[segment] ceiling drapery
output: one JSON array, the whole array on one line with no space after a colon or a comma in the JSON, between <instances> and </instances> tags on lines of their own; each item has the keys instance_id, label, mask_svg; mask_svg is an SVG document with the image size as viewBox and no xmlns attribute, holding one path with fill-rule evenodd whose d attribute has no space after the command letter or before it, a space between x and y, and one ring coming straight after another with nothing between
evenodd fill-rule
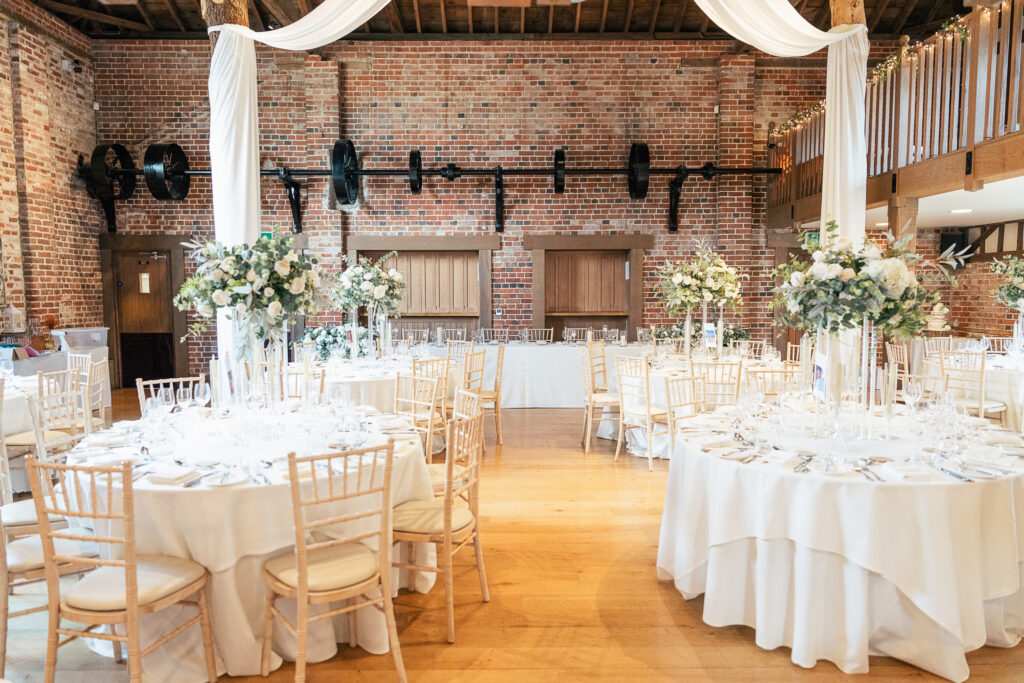
<instances>
[{"instance_id":1,"label":"ceiling drapery","mask_svg":"<svg viewBox=\"0 0 1024 683\"><path fill-rule=\"evenodd\" d=\"M787 57L806 55L828 47L822 203L822 221L835 220L840 228L840 234L857 242L862 241L865 233L866 190L865 96L868 48L867 28L861 24L841 25L824 33L808 23L787 0L697 0L697 4L714 23L734 37L768 54Z\"/></svg>"},{"instance_id":2,"label":"ceiling drapery","mask_svg":"<svg viewBox=\"0 0 1024 683\"><path fill-rule=\"evenodd\" d=\"M379 12L391 0L326 0L308 14L289 25L275 30L260 32L236 24L224 24L207 29L222 32L213 53L208 84L211 111L209 140L215 232L217 240L229 244L253 243L260 235L260 212L259 139L257 109L257 73L254 41L287 50L311 50L341 39Z\"/></svg>"}]
</instances>

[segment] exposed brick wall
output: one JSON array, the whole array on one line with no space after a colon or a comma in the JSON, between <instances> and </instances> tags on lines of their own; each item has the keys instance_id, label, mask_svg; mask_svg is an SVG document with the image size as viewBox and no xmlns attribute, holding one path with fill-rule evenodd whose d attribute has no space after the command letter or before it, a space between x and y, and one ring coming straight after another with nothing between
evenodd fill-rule
<instances>
[{"instance_id":1,"label":"exposed brick wall","mask_svg":"<svg viewBox=\"0 0 1024 683\"><path fill-rule=\"evenodd\" d=\"M78 152L88 154L95 144L95 120L93 112L93 77L89 39L43 10L23 0L1 0L0 5L0 194L3 198L0 219L4 270L9 301L19 307L26 306L30 323L54 319L59 326L90 326L102 323L97 239L97 210L74 174Z\"/></svg>"},{"instance_id":2,"label":"exposed brick wall","mask_svg":"<svg viewBox=\"0 0 1024 683\"><path fill-rule=\"evenodd\" d=\"M699 166L707 161L733 166L763 165L768 124L820 99L824 92L823 55L782 62L759 55L735 55L733 42L558 42L491 42L339 43L309 56L259 48L261 161L266 166L325 166L330 145L338 136L354 139L364 167L405 167L410 148L421 148L426 168L453 161L463 166L550 166L554 148L566 146L569 166L624 166L631 141L648 142L654 166ZM644 263L645 325L670 321L657 304L654 270L664 259L688 257L698 239L709 241L750 273L743 316L762 337L768 335L764 274L771 265L763 234L765 179L740 177L707 181L693 176L685 183L680 204L680 234L667 233L668 176L654 177L646 201L629 200L624 178L569 178L565 195L554 195L549 179L512 178L506 184L506 226L501 249L493 252L493 307L504 311L494 324L517 329L530 323L531 258L521 245L525 234L653 234L656 244ZM207 166L208 103L205 95L210 45L206 42L96 41L92 47L96 65L97 139L125 142L138 159L149 143L174 140L183 146L197 167ZM493 192L490 178L462 178L453 183L430 177L417 197L400 180L367 180L358 207L328 210L328 183L316 178L305 182L304 217L312 248L323 255L328 269L339 268L343 236L354 232L399 235L488 234L493 228ZM128 232L185 232L208 238L212 233L209 184L200 178L185 203L156 202L143 189L119 210L119 229ZM291 217L279 181L263 179L263 224L288 226ZM191 355L196 364L210 352L210 345L194 344Z\"/></svg>"}]
</instances>

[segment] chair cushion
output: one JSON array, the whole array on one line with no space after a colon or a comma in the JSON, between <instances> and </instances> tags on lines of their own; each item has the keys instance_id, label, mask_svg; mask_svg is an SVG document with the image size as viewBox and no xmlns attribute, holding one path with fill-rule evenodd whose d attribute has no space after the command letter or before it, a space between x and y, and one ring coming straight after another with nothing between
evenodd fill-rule
<instances>
[{"instance_id":1,"label":"chair cushion","mask_svg":"<svg viewBox=\"0 0 1024 683\"><path fill-rule=\"evenodd\" d=\"M314 550L307 554L308 590L317 592L334 590L359 583L374 576L378 571L378 562L376 553L366 545L361 543L348 543ZM267 571L280 581L292 587L297 587L298 583L295 551L294 550L267 560L264 566Z\"/></svg>"},{"instance_id":2,"label":"chair cushion","mask_svg":"<svg viewBox=\"0 0 1024 683\"><path fill-rule=\"evenodd\" d=\"M393 516L392 524L395 531L426 534L440 534L444 532L444 503L440 501L413 500L394 507L392 512ZM453 507L452 512L452 530L457 531L470 526L474 520L472 513L467 508Z\"/></svg>"},{"instance_id":3,"label":"chair cushion","mask_svg":"<svg viewBox=\"0 0 1024 683\"><path fill-rule=\"evenodd\" d=\"M985 399L982 404L985 412L999 412L1006 409L1006 405L1004 402L992 399ZM978 398L954 398L954 403L959 407L966 407L972 409L976 409L978 405Z\"/></svg>"},{"instance_id":4,"label":"chair cushion","mask_svg":"<svg viewBox=\"0 0 1024 683\"><path fill-rule=\"evenodd\" d=\"M185 559L159 555L139 555L137 559L138 602L141 606L152 603L177 591L202 578L206 570L201 564ZM125 572L124 567L100 567L77 582L66 595L65 602L70 606L81 609L96 611L118 611L126 609Z\"/></svg>"},{"instance_id":5,"label":"chair cushion","mask_svg":"<svg viewBox=\"0 0 1024 683\"><path fill-rule=\"evenodd\" d=\"M591 395L591 401L596 405L601 406L618 405L620 401L618 393L596 392Z\"/></svg>"},{"instance_id":6,"label":"chair cushion","mask_svg":"<svg viewBox=\"0 0 1024 683\"><path fill-rule=\"evenodd\" d=\"M36 525L38 522L34 500L29 498L0 506L0 518L4 527L9 527L29 525ZM65 519L59 515L50 514L50 518L51 522L60 522Z\"/></svg>"},{"instance_id":7,"label":"chair cushion","mask_svg":"<svg viewBox=\"0 0 1024 683\"><path fill-rule=\"evenodd\" d=\"M7 556L8 570L13 573L25 572L43 567L44 559L41 536L29 536L12 541L7 544ZM69 556L85 555L78 544L70 539L54 539L55 554Z\"/></svg>"},{"instance_id":8,"label":"chair cushion","mask_svg":"<svg viewBox=\"0 0 1024 683\"><path fill-rule=\"evenodd\" d=\"M5 442L7 446L16 447L32 447L36 444L34 431L26 431L5 437ZM65 432L53 430L44 430L43 435L44 444L58 441L69 438L71 435Z\"/></svg>"},{"instance_id":9,"label":"chair cushion","mask_svg":"<svg viewBox=\"0 0 1024 683\"><path fill-rule=\"evenodd\" d=\"M432 463L427 465L430 478L434 491L443 491L445 483L446 471L446 463ZM453 478L457 483L465 473L465 468L455 465L453 469Z\"/></svg>"},{"instance_id":10,"label":"chair cushion","mask_svg":"<svg viewBox=\"0 0 1024 683\"><path fill-rule=\"evenodd\" d=\"M477 393L483 403L492 403L497 399L498 395L496 391L492 390L481 390L477 392Z\"/></svg>"}]
</instances>

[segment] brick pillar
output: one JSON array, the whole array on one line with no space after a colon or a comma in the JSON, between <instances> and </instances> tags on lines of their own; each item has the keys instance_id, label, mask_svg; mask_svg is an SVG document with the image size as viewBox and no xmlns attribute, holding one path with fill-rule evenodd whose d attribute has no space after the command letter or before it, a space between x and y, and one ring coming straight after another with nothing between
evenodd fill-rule
<instances>
[{"instance_id":1,"label":"brick pillar","mask_svg":"<svg viewBox=\"0 0 1024 683\"><path fill-rule=\"evenodd\" d=\"M3 108L0 123L0 247L2 251L2 265L6 286L7 302L25 312L25 296L19 217L19 205L17 175L18 169L15 152L14 120L11 54L9 34L12 24L6 21L0 21L0 102L8 104Z\"/></svg>"},{"instance_id":2,"label":"brick pillar","mask_svg":"<svg viewBox=\"0 0 1024 683\"><path fill-rule=\"evenodd\" d=\"M743 282L743 299L742 320L756 338L769 339L770 319L767 307L771 292L766 277L766 263L771 266L765 246L763 225L754 225L754 178L748 175L721 176L716 179L717 211L717 248L728 264L740 267L747 276ZM752 55L721 55L719 63L718 165L725 167L750 167L754 165L754 90L755 60ZM727 314L727 319L734 320L739 316Z\"/></svg>"}]
</instances>

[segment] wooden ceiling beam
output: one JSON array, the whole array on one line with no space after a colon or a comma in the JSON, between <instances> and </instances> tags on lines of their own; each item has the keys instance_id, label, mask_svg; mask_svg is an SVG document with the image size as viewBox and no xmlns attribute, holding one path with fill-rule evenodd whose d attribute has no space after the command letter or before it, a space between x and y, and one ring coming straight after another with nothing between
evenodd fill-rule
<instances>
[{"instance_id":1,"label":"wooden ceiling beam","mask_svg":"<svg viewBox=\"0 0 1024 683\"><path fill-rule=\"evenodd\" d=\"M673 30L678 33L681 29L687 12L689 8L690 0L682 0L676 15Z\"/></svg>"},{"instance_id":2,"label":"wooden ceiling beam","mask_svg":"<svg viewBox=\"0 0 1024 683\"><path fill-rule=\"evenodd\" d=\"M915 8L919 0L904 0L904 4L892 28L892 33L900 33L905 26L911 14Z\"/></svg>"},{"instance_id":3,"label":"wooden ceiling beam","mask_svg":"<svg viewBox=\"0 0 1024 683\"><path fill-rule=\"evenodd\" d=\"M874 11L872 16L867 25L869 32L874 32L876 29L883 15L888 8L891 0L880 0Z\"/></svg>"},{"instance_id":4,"label":"wooden ceiling beam","mask_svg":"<svg viewBox=\"0 0 1024 683\"><path fill-rule=\"evenodd\" d=\"M525 33L525 6L520 9L520 34Z\"/></svg>"},{"instance_id":5,"label":"wooden ceiling beam","mask_svg":"<svg viewBox=\"0 0 1024 683\"><path fill-rule=\"evenodd\" d=\"M549 34L553 33L553 19L554 5L549 5L549 11L547 33Z\"/></svg>"},{"instance_id":6,"label":"wooden ceiling beam","mask_svg":"<svg viewBox=\"0 0 1024 683\"><path fill-rule=\"evenodd\" d=\"M173 0L163 0L164 5L174 21L182 32L188 30L178 9ZM143 3L139 1L138 5L141 9Z\"/></svg>"},{"instance_id":7,"label":"wooden ceiling beam","mask_svg":"<svg viewBox=\"0 0 1024 683\"><path fill-rule=\"evenodd\" d=\"M649 33L653 34L654 33L661 6L662 0L655 0L651 16L649 27Z\"/></svg>"},{"instance_id":8,"label":"wooden ceiling beam","mask_svg":"<svg viewBox=\"0 0 1024 683\"><path fill-rule=\"evenodd\" d=\"M416 29L417 33L422 33L421 18L419 8L418 0L413 0L413 4L414 14Z\"/></svg>"},{"instance_id":9,"label":"wooden ceiling beam","mask_svg":"<svg viewBox=\"0 0 1024 683\"><path fill-rule=\"evenodd\" d=\"M144 23L145 23L149 26L150 30L154 30L156 25L153 18L145 8L144 9L143 3L139 2L136 7ZM82 21L85 22L84 18Z\"/></svg>"},{"instance_id":10,"label":"wooden ceiling beam","mask_svg":"<svg viewBox=\"0 0 1024 683\"><path fill-rule=\"evenodd\" d=\"M395 0L392 0L385 8L385 12L390 23L392 31L395 33L400 33L404 32L404 27L402 18L396 4Z\"/></svg>"},{"instance_id":11,"label":"wooden ceiling beam","mask_svg":"<svg viewBox=\"0 0 1024 683\"><path fill-rule=\"evenodd\" d=\"M831 25L836 26L852 24L866 24L867 22L865 13L864 0L829 0L831 11Z\"/></svg>"},{"instance_id":12,"label":"wooden ceiling beam","mask_svg":"<svg viewBox=\"0 0 1024 683\"><path fill-rule=\"evenodd\" d=\"M474 31L473 12L474 7L471 5L467 5L468 27L468 33L473 35Z\"/></svg>"},{"instance_id":13,"label":"wooden ceiling beam","mask_svg":"<svg viewBox=\"0 0 1024 683\"><path fill-rule=\"evenodd\" d=\"M499 31L499 8L496 4L493 9L494 13L494 28L493 33L498 35Z\"/></svg>"},{"instance_id":14,"label":"wooden ceiling beam","mask_svg":"<svg viewBox=\"0 0 1024 683\"><path fill-rule=\"evenodd\" d=\"M634 5L634 0L628 0L628 2L625 20L623 28L623 32L628 32L630 31L632 16Z\"/></svg>"},{"instance_id":15,"label":"wooden ceiling beam","mask_svg":"<svg viewBox=\"0 0 1024 683\"><path fill-rule=\"evenodd\" d=\"M442 33L448 34L448 27L446 13L446 0L440 0L439 4L440 6L440 11L442 26Z\"/></svg>"},{"instance_id":16,"label":"wooden ceiling beam","mask_svg":"<svg viewBox=\"0 0 1024 683\"><path fill-rule=\"evenodd\" d=\"M574 32L579 33L580 20L580 16L581 12L582 2L576 4L576 12Z\"/></svg>"},{"instance_id":17,"label":"wooden ceiling beam","mask_svg":"<svg viewBox=\"0 0 1024 683\"><path fill-rule=\"evenodd\" d=\"M256 5L255 0L248 0L248 4L250 23L250 27L258 31L265 31L266 27Z\"/></svg>"},{"instance_id":18,"label":"wooden ceiling beam","mask_svg":"<svg viewBox=\"0 0 1024 683\"><path fill-rule=\"evenodd\" d=\"M608 5L609 0L604 0L603 5L600 24L598 33L604 33L606 24L607 17Z\"/></svg>"},{"instance_id":19,"label":"wooden ceiling beam","mask_svg":"<svg viewBox=\"0 0 1024 683\"><path fill-rule=\"evenodd\" d=\"M144 32L151 30L149 26L143 23L118 17L104 13L85 9L75 6L68 5L50 0L36 0L39 5L56 13L93 20L102 24Z\"/></svg>"},{"instance_id":20,"label":"wooden ceiling beam","mask_svg":"<svg viewBox=\"0 0 1024 683\"><path fill-rule=\"evenodd\" d=\"M278 0L260 0L261 3L278 23L282 27L291 23L291 19L287 15L282 6L278 4Z\"/></svg>"},{"instance_id":21,"label":"wooden ceiling beam","mask_svg":"<svg viewBox=\"0 0 1024 683\"><path fill-rule=\"evenodd\" d=\"M302 16L304 16L310 12L310 6L308 0L296 0Z\"/></svg>"}]
</instances>

